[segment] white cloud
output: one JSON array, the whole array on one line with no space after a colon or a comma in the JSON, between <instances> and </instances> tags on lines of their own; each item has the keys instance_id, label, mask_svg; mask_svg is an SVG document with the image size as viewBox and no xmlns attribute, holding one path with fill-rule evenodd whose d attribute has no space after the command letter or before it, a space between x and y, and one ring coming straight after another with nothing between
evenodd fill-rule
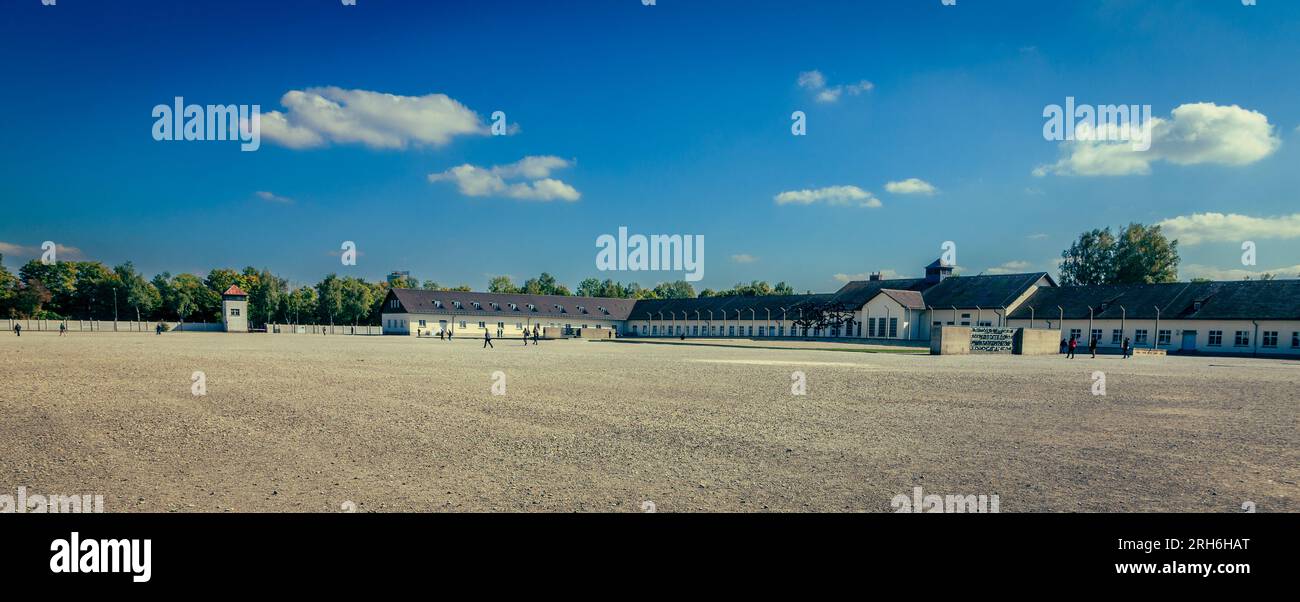
<instances>
[{"instance_id":1,"label":"white cloud","mask_svg":"<svg viewBox=\"0 0 1300 602\"><path fill-rule=\"evenodd\" d=\"M1195 245L1204 242L1239 242L1258 239L1285 239L1300 238L1300 213L1283 216L1261 218L1237 214L1228 214L1209 212L1176 217L1162 220L1158 224L1169 238L1176 239L1183 245Z\"/></svg>"},{"instance_id":2,"label":"white cloud","mask_svg":"<svg viewBox=\"0 0 1300 602\"><path fill-rule=\"evenodd\" d=\"M757 257L749 254L731 254L731 260L736 263L746 264L753 263L757 261Z\"/></svg>"},{"instance_id":3,"label":"white cloud","mask_svg":"<svg viewBox=\"0 0 1300 602\"><path fill-rule=\"evenodd\" d=\"M272 111L261 113L261 135L274 142L293 149L321 147L331 144L360 144L377 149L404 149L410 146L441 146L461 135L485 135L490 132L477 114L462 104L444 94L432 94L421 96L405 96L362 90L347 90L336 87L320 87L288 91L280 100L286 112Z\"/></svg>"},{"instance_id":4,"label":"white cloud","mask_svg":"<svg viewBox=\"0 0 1300 602\"><path fill-rule=\"evenodd\" d=\"M43 255L42 245L22 245L0 241L0 254L9 257L28 257L37 258ZM81 260L84 256L83 252L78 248L55 243L56 260Z\"/></svg>"},{"instance_id":5,"label":"white cloud","mask_svg":"<svg viewBox=\"0 0 1300 602\"><path fill-rule=\"evenodd\" d=\"M1018 273L1024 273L1031 265L1029 262L1021 260L1012 260L1004 263L998 266L989 268L984 273L992 275Z\"/></svg>"},{"instance_id":6,"label":"white cloud","mask_svg":"<svg viewBox=\"0 0 1300 602\"><path fill-rule=\"evenodd\" d=\"M1144 129L1137 128L1144 138L1149 132L1151 143L1149 150L1136 150L1132 141L1120 141L1108 136L1090 136L1088 128L1077 130L1075 140L1060 143L1062 158L1054 164L1039 166L1033 172L1037 177L1050 174L1090 176L1145 175L1150 173L1152 162L1165 161L1178 165L1212 164L1238 166L1256 162L1272 154L1282 144L1265 114L1235 106L1222 106L1212 103L1182 104L1173 110L1170 119L1152 118Z\"/></svg>"},{"instance_id":7,"label":"white cloud","mask_svg":"<svg viewBox=\"0 0 1300 602\"><path fill-rule=\"evenodd\" d=\"M502 196L519 200L538 201L561 200L571 202L579 200L581 195L574 187L560 180L549 177L552 171L573 166L572 162L558 157L550 156L528 156L515 163L487 168L463 164L440 173L428 174L429 182L455 182L461 194L474 197ZM521 182L508 182L517 179L530 180Z\"/></svg>"},{"instance_id":8,"label":"white cloud","mask_svg":"<svg viewBox=\"0 0 1300 602\"><path fill-rule=\"evenodd\" d=\"M865 272L856 274L838 273L833 275L834 280L845 283L853 281L859 281L868 280L873 272ZM901 278L900 274L893 269L880 270L881 278L885 280Z\"/></svg>"},{"instance_id":9,"label":"white cloud","mask_svg":"<svg viewBox=\"0 0 1300 602\"><path fill-rule=\"evenodd\" d=\"M828 86L825 77L818 69L800 73L797 79L798 86L813 92L817 101L824 103L830 103L838 101L843 94L856 96L871 90L875 87L872 82L864 80L853 84Z\"/></svg>"},{"instance_id":10,"label":"white cloud","mask_svg":"<svg viewBox=\"0 0 1300 602\"><path fill-rule=\"evenodd\" d=\"M916 178L910 178L900 181L893 181L886 183L885 187L887 191L893 194L914 195L924 195L928 196L936 194L937 190L933 185L923 180Z\"/></svg>"},{"instance_id":11,"label":"white cloud","mask_svg":"<svg viewBox=\"0 0 1300 602\"><path fill-rule=\"evenodd\" d=\"M845 185L820 188L781 192L773 198L778 205L794 204L807 205L822 202L838 206L853 205L858 207L875 208L881 207L882 203L871 193L853 185Z\"/></svg>"},{"instance_id":12,"label":"white cloud","mask_svg":"<svg viewBox=\"0 0 1300 602\"><path fill-rule=\"evenodd\" d=\"M264 201L280 204L293 204L294 200L289 198L280 196L268 191L257 191L255 194Z\"/></svg>"},{"instance_id":13,"label":"white cloud","mask_svg":"<svg viewBox=\"0 0 1300 602\"><path fill-rule=\"evenodd\" d=\"M1300 277L1300 265L1261 270L1249 270L1237 268L1220 268L1198 264L1190 264L1180 268L1180 276L1187 279L1200 278L1206 278L1212 280L1242 280L1248 277L1257 280L1264 274L1271 274L1279 279L1294 279Z\"/></svg>"}]
</instances>

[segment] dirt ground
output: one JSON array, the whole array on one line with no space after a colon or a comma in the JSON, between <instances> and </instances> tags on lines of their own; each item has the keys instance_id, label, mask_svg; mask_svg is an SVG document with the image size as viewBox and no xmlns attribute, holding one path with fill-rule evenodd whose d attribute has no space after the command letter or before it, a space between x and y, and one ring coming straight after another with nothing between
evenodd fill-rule
<instances>
[{"instance_id":1,"label":"dirt ground","mask_svg":"<svg viewBox=\"0 0 1300 602\"><path fill-rule=\"evenodd\" d=\"M1001 511L1238 512L1250 501L1260 513L1300 511L1300 425L1297 420L1300 362L1233 358L949 356L569 341L522 346L518 340L497 340L495 349L481 349L481 341L348 336L100 333L30 333L0 336L0 494L103 494L106 511L261 512L326 511L643 511L727 511L887 512L898 494L999 495ZM806 375L806 395L792 395L792 372ZM1106 395L1094 395L1094 370L1105 373ZM206 395L193 395L195 371L203 372Z\"/></svg>"}]
</instances>

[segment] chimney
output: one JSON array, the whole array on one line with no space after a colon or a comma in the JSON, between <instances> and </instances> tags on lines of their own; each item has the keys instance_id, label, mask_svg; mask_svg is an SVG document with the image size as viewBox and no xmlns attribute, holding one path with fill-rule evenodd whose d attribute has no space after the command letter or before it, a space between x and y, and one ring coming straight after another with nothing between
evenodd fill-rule
<instances>
[{"instance_id":1,"label":"chimney","mask_svg":"<svg viewBox=\"0 0 1300 602\"><path fill-rule=\"evenodd\" d=\"M881 272L873 272L869 274L869 281L878 281L882 280Z\"/></svg>"}]
</instances>

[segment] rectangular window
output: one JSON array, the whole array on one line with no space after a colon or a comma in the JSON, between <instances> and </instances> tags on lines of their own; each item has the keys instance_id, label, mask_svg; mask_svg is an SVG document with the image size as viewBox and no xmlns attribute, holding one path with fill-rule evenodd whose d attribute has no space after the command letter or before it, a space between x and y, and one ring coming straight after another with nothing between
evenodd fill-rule
<instances>
[{"instance_id":1,"label":"rectangular window","mask_svg":"<svg viewBox=\"0 0 1300 602\"><path fill-rule=\"evenodd\" d=\"M1091 340L1094 340L1098 342L1102 341L1102 329L1093 329L1091 332Z\"/></svg>"},{"instance_id":2,"label":"rectangular window","mask_svg":"<svg viewBox=\"0 0 1300 602\"><path fill-rule=\"evenodd\" d=\"M1219 330L1210 330L1208 336L1208 346L1221 346L1222 344L1223 331Z\"/></svg>"},{"instance_id":3,"label":"rectangular window","mask_svg":"<svg viewBox=\"0 0 1300 602\"><path fill-rule=\"evenodd\" d=\"M459 326L460 328L465 329L467 324L467 323L465 320L461 320Z\"/></svg>"},{"instance_id":4,"label":"rectangular window","mask_svg":"<svg viewBox=\"0 0 1300 602\"><path fill-rule=\"evenodd\" d=\"M231 308L230 313L231 316L240 316L240 309L238 308Z\"/></svg>"},{"instance_id":5,"label":"rectangular window","mask_svg":"<svg viewBox=\"0 0 1300 602\"><path fill-rule=\"evenodd\" d=\"M1262 333L1262 339L1261 343L1263 347L1272 348L1276 348L1278 345L1278 331L1266 331Z\"/></svg>"},{"instance_id":6,"label":"rectangular window","mask_svg":"<svg viewBox=\"0 0 1300 602\"><path fill-rule=\"evenodd\" d=\"M1134 341L1132 341L1136 344L1146 344L1148 340L1148 331L1145 329L1135 329Z\"/></svg>"},{"instance_id":7,"label":"rectangular window","mask_svg":"<svg viewBox=\"0 0 1300 602\"><path fill-rule=\"evenodd\" d=\"M1122 340L1122 330L1118 329L1113 329L1112 332L1111 342L1113 345L1117 345L1121 344Z\"/></svg>"},{"instance_id":8,"label":"rectangular window","mask_svg":"<svg viewBox=\"0 0 1300 602\"><path fill-rule=\"evenodd\" d=\"M1158 330L1158 338L1157 345L1167 345L1171 343L1171 330Z\"/></svg>"},{"instance_id":9,"label":"rectangular window","mask_svg":"<svg viewBox=\"0 0 1300 602\"><path fill-rule=\"evenodd\" d=\"M1249 346L1249 335L1248 331L1235 331L1234 346Z\"/></svg>"},{"instance_id":10,"label":"rectangular window","mask_svg":"<svg viewBox=\"0 0 1300 602\"><path fill-rule=\"evenodd\" d=\"M1300 332L1293 332L1291 340L1291 348L1300 348Z\"/></svg>"},{"instance_id":11,"label":"rectangular window","mask_svg":"<svg viewBox=\"0 0 1300 602\"><path fill-rule=\"evenodd\" d=\"M423 328L424 327L426 326L426 320L422 319L420 320L419 321L419 327Z\"/></svg>"},{"instance_id":12,"label":"rectangular window","mask_svg":"<svg viewBox=\"0 0 1300 602\"><path fill-rule=\"evenodd\" d=\"M728 327L728 336L735 336L735 327L736 326L732 325Z\"/></svg>"},{"instance_id":13,"label":"rectangular window","mask_svg":"<svg viewBox=\"0 0 1300 602\"><path fill-rule=\"evenodd\" d=\"M1081 339L1081 329L1074 328L1070 330L1070 338L1078 340Z\"/></svg>"},{"instance_id":14,"label":"rectangular window","mask_svg":"<svg viewBox=\"0 0 1300 602\"><path fill-rule=\"evenodd\" d=\"M889 332L888 334L889 338L897 338L897 328L898 318L889 318Z\"/></svg>"},{"instance_id":15,"label":"rectangular window","mask_svg":"<svg viewBox=\"0 0 1300 602\"><path fill-rule=\"evenodd\" d=\"M868 336L872 338L876 338L876 324L877 318L868 318Z\"/></svg>"},{"instance_id":16,"label":"rectangular window","mask_svg":"<svg viewBox=\"0 0 1300 602\"><path fill-rule=\"evenodd\" d=\"M761 336L765 336L765 327L763 326L759 326L758 332L758 336L763 337Z\"/></svg>"}]
</instances>

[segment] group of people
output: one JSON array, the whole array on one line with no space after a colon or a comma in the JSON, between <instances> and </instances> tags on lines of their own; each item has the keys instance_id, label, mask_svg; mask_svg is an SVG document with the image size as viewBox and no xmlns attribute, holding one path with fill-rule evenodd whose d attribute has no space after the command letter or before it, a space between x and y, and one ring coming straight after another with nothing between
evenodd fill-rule
<instances>
[{"instance_id":1,"label":"group of people","mask_svg":"<svg viewBox=\"0 0 1300 602\"><path fill-rule=\"evenodd\" d=\"M1071 359L1075 358L1076 349L1078 345L1078 337L1073 335L1067 340L1061 339L1061 353L1066 354L1067 358ZM1129 358L1131 354L1131 343L1130 338L1124 336L1121 347L1123 359ZM1091 337L1088 346L1092 358L1096 358L1096 354L1099 340L1095 337Z\"/></svg>"},{"instance_id":2,"label":"group of people","mask_svg":"<svg viewBox=\"0 0 1300 602\"><path fill-rule=\"evenodd\" d=\"M15 335L21 337L22 327L20 322L15 321L13 325L13 331ZM59 336L61 337L66 335L67 327L67 322L59 322Z\"/></svg>"},{"instance_id":3,"label":"group of people","mask_svg":"<svg viewBox=\"0 0 1300 602\"><path fill-rule=\"evenodd\" d=\"M530 329L525 327L520 337L526 347L529 341L531 335L533 345L538 345L540 334L540 327L535 325ZM484 341L483 348L494 348L492 341L492 336L489 330L484 328ZM502 329L498 328L498 338L502 338ZM440 331L440 338L442 333Z\"/></svg>"}]
</instances>

